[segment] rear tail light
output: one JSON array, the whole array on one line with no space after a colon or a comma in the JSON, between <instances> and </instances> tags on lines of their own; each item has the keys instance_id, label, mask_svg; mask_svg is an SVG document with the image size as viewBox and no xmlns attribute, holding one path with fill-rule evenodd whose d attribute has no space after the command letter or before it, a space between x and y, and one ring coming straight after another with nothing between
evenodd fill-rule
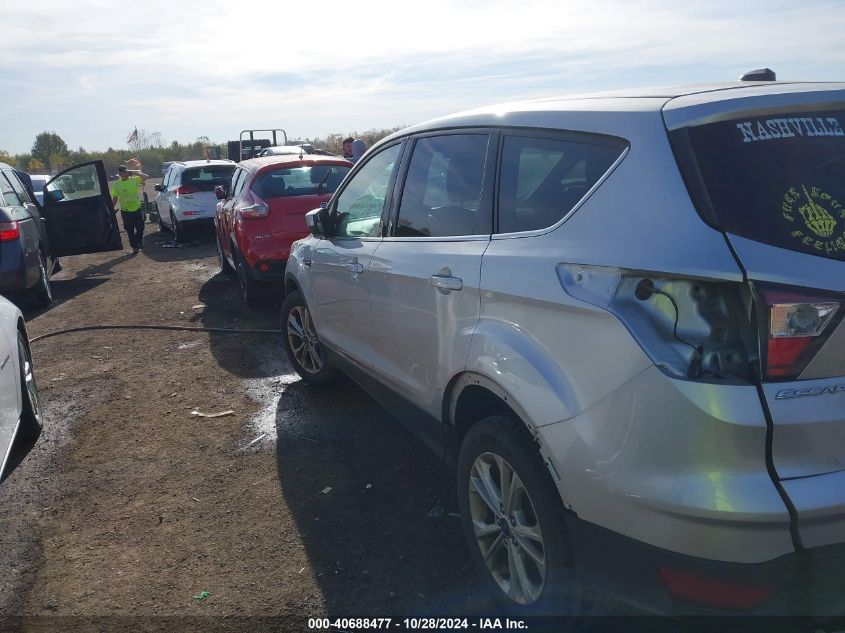
<instances>
[{"instance_id":1,"label":"rear tail light","mask_svg":"<svg viewBox=\"0 0 845 633\"><path fill-rule=\"evenodd\" d=\"M17 240L20 236L20 229L17 221L11 221L9 222L0 222L0 242Z\"/></svg>"},{"instance_id":2,"label":"rear tail light","mask_svg":"<svg viewBox=\"0 0 845 633\"><path fill-rule=\"evenodd\" d=\"M626 270L594 266L563 264L558 266L558 275L563 288L570 296L608 311L619 319L658 368L672 377L685 379L754 381L757 364L757 339L749 317L751 299L749 287L739 283L653 276L632 275Z\"/></svg>"},{"instance_id":3,"label":"rear tail light","mask_svg":"<svg viewBox=\"0 0 845 633\"><path fill-rule=\"evenodd\" d=\"M253 194L254 203L248 206L239 208L238 210L241 216L245 219L251 219L264 218L268 217L270 209L266 203L257 196Z\"/></svg>"},{"instance_id":4,"label":"rear tail light","mask_svg":"<svg viewBox=\"0 0 845 633\"><path fill-rule=\"evenodd\" d=\"M181 213L185 216L195 216L199 215L199 211L184 211Z\"/></svg>"},{"instance_id":5,"label":"rear tail light","mask_svg":"<svg viewBox=\"0 0 845 633\"><path fill-rule=\"evenodd\" d=\"M830 325L841 320L840 302L799 289L787 289L762 286L758 289L761 300L761 309L765 311L765 318L760 320L762 327L765 322L765 331L760 332L766 343L760 347L766 350L764 380L789 380L797 378L822 346L834 328Z\"/></svg>"},{"instance_id":6,"label":"rear tail light","mask_svg":"<svg viewBox=\"0 0 845 633\"><path fill-rule=\"evenodd\" d=\"M199 191L198 188L190 185L181 185L176 188L175 193L178 195L184 195L196 193Z\"/></svg>"}]
</instances>

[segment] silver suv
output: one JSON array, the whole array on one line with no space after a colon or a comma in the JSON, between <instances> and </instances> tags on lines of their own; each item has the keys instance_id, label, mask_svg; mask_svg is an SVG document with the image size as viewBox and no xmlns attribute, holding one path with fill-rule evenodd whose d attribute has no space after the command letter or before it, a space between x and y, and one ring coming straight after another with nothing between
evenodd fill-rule
<instances>
[{"instance_id":1,"label":"silver suv","mask_svg":"<svg viewBox=\"0 0 845 633\"><path fill-rule=\"evenodd\" d=\"M340 186L327 208L308 214L313 235L296 243L287 264L282 324L288 357L304 381L326 384L338 368L354 378L454 469L463 530L478 567L500 599L518 612L584 610L586 597L599 592L656 612L843 614L845 567L845 130L845 84L743 82L533 101L468 111L402 130L373 147Z\"/></svg>"}]
</instances>

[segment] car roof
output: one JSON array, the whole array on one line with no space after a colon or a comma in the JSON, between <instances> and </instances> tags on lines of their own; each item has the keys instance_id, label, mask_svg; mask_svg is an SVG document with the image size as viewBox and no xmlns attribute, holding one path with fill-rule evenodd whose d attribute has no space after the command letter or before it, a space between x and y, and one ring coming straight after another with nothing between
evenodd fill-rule
<instances>
[{"instance_id":1,"label":"car roof","mask_svg":"<svg viewBox=\"0 0 845 633\"><path fill-rule=\"evenodd\" d=\"M269 166L291 164L327 164L352 166L351 162L346 160L341 157L320 155L316 154L308 154L302 153L300 159L300 154L291 154L264 156L246 160L239 164L250 171L256 171Z\"/></svg>"},{"instance_id":2,"label":"car roof","mask_svg":"<svg viewBox=\"0 0 845 633\"><path fill-rule=\"evenodd\" d=\"M845 102L845 83L769 81L735 81L731 82L623 89L608 91L572 94L496 104L459 112L427 121L399 131L383 140L379 144L411 133L452 127L502 125L515 118L523 125L526 117L512 117L516 113L599 113L650 112L660 115L672 110L674 119L689 124L706 114L707 109L740 110L744 101L761 101L781 100L785 105L818 102Z\"/></svg>"},{"instance_id":3,"label":"car roof","mask_svg":"<svg viewBox=\"0 0 845 633\"><path fill-rule=\"evenodd\" d=\"M216 166L233 166L235 162L227 159L208 159L205 160L172 161L175 163L179 163L187 167L194 167L211 165Z\"/></svg>"}]
</instances>

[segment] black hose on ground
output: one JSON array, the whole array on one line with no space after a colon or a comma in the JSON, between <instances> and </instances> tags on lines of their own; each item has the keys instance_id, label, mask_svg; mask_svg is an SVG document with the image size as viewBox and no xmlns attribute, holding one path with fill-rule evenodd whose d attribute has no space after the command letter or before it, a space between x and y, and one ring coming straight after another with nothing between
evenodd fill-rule
<instances>
[{"instance_id":1,"label":"black hose on ground","mask_svg":"<svg viewBox=\"0 0 845 633\"><path fill-rule=\"evenodd\" d=\"M188 331L214 333L243 334L268 334L277 335L281 334L281 330L216 328L193 326L159 325L96 325L70 328L47 333L30 339L30 343L60 335L70 333L97 330L138 330L142 329L149 330Z\"/></svg>"}]
</instances>

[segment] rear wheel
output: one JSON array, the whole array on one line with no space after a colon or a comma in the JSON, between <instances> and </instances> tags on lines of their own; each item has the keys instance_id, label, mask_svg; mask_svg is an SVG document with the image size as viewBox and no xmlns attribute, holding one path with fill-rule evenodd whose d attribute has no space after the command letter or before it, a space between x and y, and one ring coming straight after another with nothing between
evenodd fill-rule
<instances>
[{"instance_id":1,"label":"rear wheel","mask_svg":"<svg viewBox=\"0 0 845 633\"><path fill-rule=\"evenodd\" d=\"M43 254L39 252L38 258L39 278L37 284L30 292L32 302L35 306L43 308L48 306L52 303L53 299L52 289L50 284L49 275Z\"/></svg>"},{"instance_id":2,"label":"rear wheel","mask_svg":"<svg viewBox=\"0 0 845 633\"><path fill-rule=\"evenodd\" d=\"M170 216L172 233L173 231L174 241L177 243L182 243L185 239L185 231L184 227L181 223L176 220L175 214L171 210Z\"/></svg>"},{"instance_id":3,"label":"rear wheel","mask_svg":"<svg viewBox=\"0 0 845 633\"><path fill-rule=\"evenodd\" d=\"M587 609L584 587L572 571L572 557L563 504L538 451L522 422L512 415L494 415L479 421L467 432L460 449L457 478L458 501L465 537L478 571L495 597L512 612L523 614L579 615Z\"/></svg>"},{"instance_id":4,"label":"rear wheel","mask_svg":"<svg viewBox=\"0 0 845 633\"><path fill-rule=\"evenodd\" d=\"M24 334L19 331L17 336L22 404L22 410L19 434L23 439L31 440L37 438L40 433L42 427L41 412L37 386L35 381L30 349Z\"/></svg>"},{"instance_id":5,"label":"rear wheel","mask_svg":"<svg viewBox=\"0 0 845 633\"><path fill-rule=\"evenodd\" d=\"M242 300L250 307L257 307L261 302L262 298L259 283L253 279L247 268L247 264L239 256L237 259L237 274L240 292Z\"/></svg>"},{"instance_id":6,"label":"rear wheel","mask_svg":"<svg viewBox=\"0 0 845 633\"><path fill-rule=\"evenodd\" d=\"M294 291L287 295L281 310L281 325L284 348L293 367L303 380L313 385L320 385L325 384L333 379L336 373L336 369L329 361L317 335L308 307L299 291Z\"/></svg>"}]
</instances>

